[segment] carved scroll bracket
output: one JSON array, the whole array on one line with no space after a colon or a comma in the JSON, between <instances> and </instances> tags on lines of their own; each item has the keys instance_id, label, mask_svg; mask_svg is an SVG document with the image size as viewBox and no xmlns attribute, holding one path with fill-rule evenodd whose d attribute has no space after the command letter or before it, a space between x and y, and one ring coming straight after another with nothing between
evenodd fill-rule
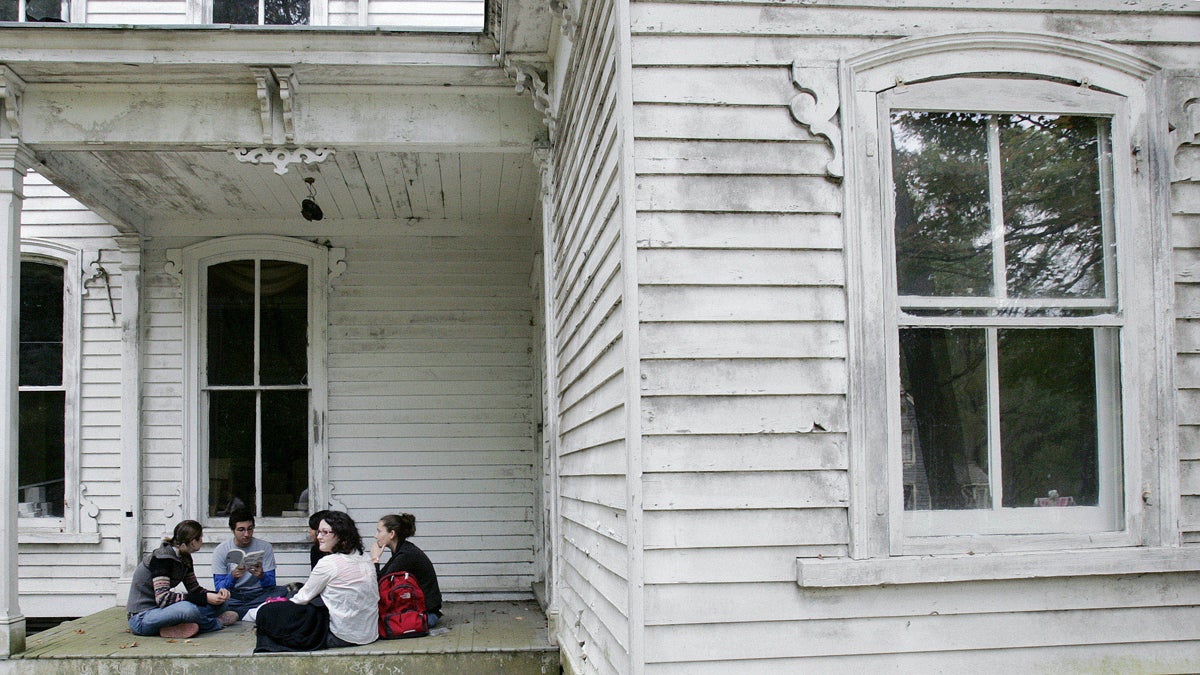
<instances>
[{"instance_id":1,"label":"carved scroll bracket","mask_svg":"<svg viewBox=\"0 0 1200 675\"><path fill-rule=\"evenodd\" d=\"M258 147L256 148L235 148L230 151L239 161L252 164L270 163L275 166L274 172L281 175L287 173L289 165L298 163L311 164L323 162L335 153L335 149L324 147L316 148L294 147Z\"/></svg>"},{"instance_id":2,"label":"carved scroll bracket","mask_svg":"<svg viewBox=\"0 0 1200 675\"><path fill-rule=\"evenodd\" d=\"M550 0L550 8L552 12L560 17L561 23L561 30L572 42L576 39L578 31L578 19L574 9L572 8L569 0Z\"/></svg>"},{"instance_id":3,"label":"carved scroll bracket","mask_svg":"<svg viewBox=\"0 0 1200 675\"><path fill-rule=\"evenodd\" d=\"M550 139L554 138L556 126L544 71L538 69L532 65L497 55L495 58L500 61L505 72L515 83L515 89L518 94L529 92L532 96L535 109L542 115L543 121L549 133Z\"/></svg>"},{"instance_id":4,"label":"carved scroll bracket","mask_svg":"<svg viewBox=\"0 0 1200 675\"><path fill-rule=\"evenodd\" d=\"M1200 77L1178 77L1172 79L1169 89L1172 93L1172 101L1168 113L1171 138L1171 182L1178 182L1200 180L1200 161L1179 162L1179 151L1182 146L1200 144Z\"/></svg>"},{"instance_id":5,"label":"carved scroll bracket","mask_svg":"<svg viewBox=\"0 0 1200 675\"><path fill-rule=\"evenodd\" d=\"M295 72L290 68L280 68L274 70L279 87L278 95L281 101L285 141L289 143L295 143L295 122L294 118L296 98L299 82Z\"/></svg>"},{"instance_id":6,"label":"carved scroll bracket","mask_svg":"<svg viewBox=\"0 0 1200 675\"><path fill-rule=\"evenodd\" d=\"M0 124L0 131L12 138L20 138L21 130L21 99L24 93L25 81L5 65L0 65L0 102L4 110L4 124Z\"/></svg>"},{"instance_id":7,"label":"carved scroll bracket","mask_svg":"<svg viewBox=\"0 0 1200 675\"><path fill-rule=\"evenodd\" d=\"M805 65L797 60L792 65L792 82L801 91L791 100L790 107L793 118L815 136L824 138L832 150L833 156L826 166L827 177L839 182L844 175L841 132L837 124L839 104L837 70L836 65Z\"/></svg>"}]
</instances>

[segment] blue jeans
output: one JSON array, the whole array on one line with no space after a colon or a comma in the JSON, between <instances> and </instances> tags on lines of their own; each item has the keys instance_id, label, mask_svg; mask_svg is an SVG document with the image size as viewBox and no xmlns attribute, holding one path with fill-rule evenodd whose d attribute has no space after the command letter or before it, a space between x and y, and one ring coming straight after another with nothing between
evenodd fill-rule
<instances>
[{"instance_id":1,"label":"blue jeans","mask_svg":"<svg viewBox=\"0 0 1200 675\"><path fill-rule=\"evenodd\" d=\"M225 604L214 610L217 615L223 611L236 611L240 620L248 611L263 604L268 599L274 597L285 597L287 593L287 588L276 586L267 588L259 587L251 589L235 589Z\"/></svg>"},{"instance_id":2,"label":"blue jeans","mask_svg":"<svg viewBox=\"0 0 1200 675\"><path fill-rule=\"evenodd\" d=\"M222 627L211 608L202 608L188 601L183 600L163 608L153 608L130 616L128 621L131 631L135 634L141 636L157 636L161 628L189 622L199 624L200 632L219 631Z\"/></svg>"}]
</instances>

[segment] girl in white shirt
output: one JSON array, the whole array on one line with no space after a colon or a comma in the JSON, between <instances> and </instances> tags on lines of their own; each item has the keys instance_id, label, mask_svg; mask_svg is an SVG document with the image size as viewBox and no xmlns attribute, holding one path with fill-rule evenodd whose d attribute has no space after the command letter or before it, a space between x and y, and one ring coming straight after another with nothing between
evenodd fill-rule
<instances>
[{"instance_id":1,"label":"girl in white shirt","mask_svg":"<svg viewBox=\"0 0 1200 675\"><path fill-rule=\"evenodd\" d=\"M343 512L327 511L317 530L317 542L321 551L329 554L319 560L307 580L291 601L300 604L306 604L319 596L329 612L329 629L324 648L369 644L378 638L378 589L374 565L364 551L362 541L353 518Z\"/></svg>"}]
</instances>

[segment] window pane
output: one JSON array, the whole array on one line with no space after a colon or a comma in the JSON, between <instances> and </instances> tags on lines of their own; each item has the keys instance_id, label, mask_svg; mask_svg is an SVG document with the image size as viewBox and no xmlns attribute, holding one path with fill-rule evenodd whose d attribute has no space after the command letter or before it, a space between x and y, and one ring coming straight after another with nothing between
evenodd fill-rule
<instances>
[{"instance_id":1,"label":"window pane","mask_svg":"<svg viewBox=\"0 0 1200 675\"><path fill-rule=\"evenodd\" d=\"M307 516L308 503L298 506L301 495L308 487L308 452L309 446L308 427L309 391L268 391L263 393L262 441L263 451L263 516L282 516L285 511L300 510Z\"/></svg>"},{"instance_id":2,"label":"window pane","mask_svg":"<svg viewBox=\"0 0 1200 675\"><path fill-rule=\"evenodd\" d=\"M992 274L987 152L986 116L966 113L898 111L891 114L893 168L895 191L895 231L898 291L902 295L942 296L988 296L992 294Z\"/></svg>"},{"instance_id":3,"label":"window pane","mask_svg":"<svg viewBox=\"0 0 1200 675\"><path fill-rule=\"evenodd\" d=\"M63 9L61 0L26 0L26 21L35 22L64 22Z\"/></svg>"},{"instance_id":4,"label":"window pane","mask_svg":"<svg viewBox=\"0 0 1200 675\"><path fill-rule=\"evenodd\" d=\"M256 392L244 391L212 391L209 395L209 516L222 516L241 506L254 510L256 502L255 479Z\"/></svg>"},{"instance_id":5,"label":"window pane","mask_svg":"<svg viewBox=\"0 0 1200 675\"><path fill-rule=\"evenodd\" d=\"M0 21L18 21L19 11L18 0L0 0Z\"/></svg>"},{"instance_id":6,"label":"window pane","mask_svg":"<svg viewBox=\"0 0 1200 675\"><path fill-rule=\"evenodd\" d=\"M900 347L902 440L914 445L902 450L913 459L905 468L904 483L912 486L912 497L905 505L907 510L985 508L989 505L986 341L983 329L922 329L900 329Z\"/></svg>"},{"instance_id":7,"label":"window pane","mask_svg":"<svg viewBox=\"0 0 1200 675\"><path fill-rule=\"evenodd\" d=\"M62 385L63 361L64 299L64 269L56 265L23 261L21 269L19 385L24 386L57 386Z\"/></svg>"},{"instance_id":8,"label":"window pane","mask_svg":"<svg viewBox=\"0 0 1200 675\"><path fill-rule=\"evenodd\" d=\"M1099 478L1095 343L1092 329L1006 329L998 331L999 352L1000 422L1003 474L1003 506L1008 507L1029 507L1037 505L1097 505Z\"/></svg>"},{"instance_id":9,"label":"window pane","mask_svg":"<svg viewBox=\"0 0 1200 675\"><path fill-rule=\"evenodd\" d=\"M254 321L255 263L250 259L219 264L208 268L207 319L207 363L208 385L246 385L254 383Z\"/></svg>"},{"instance_id":10,"label":"window pane","mask_svg":"<svg viewBox=\"0 0 1200 675\"><path fill-rule=\"evenodd\" d=\"M290 384L305 384L307 379L307 341L308 315L307 266L288 262L264 260L261 264L261 327L260 382L265 385Z\"/></svg>"},{"instance_id":11,"label":"window pane","mask_svg":"<svg viewBox=\"0 0 1200 675\"><path fill-rule=\"evenodd\" d=\"M18 496L20 516L63 516L64 510L65 469L64 465L65 395L64 391L21 391L19 395L19 421Z\"/></svg>"},{"instance_id":12,"label":"window pane","mask_svg":"<svg viewBox=\"0 0 1200 675\"><path fill-rule=\"evenodd\" d=\"M252 25L258 25L258 0L213 0L213 23Z\"/></svg>"},{"instance_id":13,"label":"window pane","mask_svg":"<svg viewBox=\"0 0 1200 675\"><path fill-rule=\"evenodd\" d=\"M1104 297L1104 263L1100 164L1102 156L1097 118L1047 115L1008 115L999 117L999 124L1005 229L1005 250L1009 295L1015 297Z\"/></svg>"},{"instance_id":14,"label":"window pane","mask_svg":"<svg viewBox=\"0 0 1200 675\"><path fill-rule=\"evenodd\" d=\"M307 25L309 21L309 0L264 0L265 23L269 25Z\"/></svg>"}]
</instances>

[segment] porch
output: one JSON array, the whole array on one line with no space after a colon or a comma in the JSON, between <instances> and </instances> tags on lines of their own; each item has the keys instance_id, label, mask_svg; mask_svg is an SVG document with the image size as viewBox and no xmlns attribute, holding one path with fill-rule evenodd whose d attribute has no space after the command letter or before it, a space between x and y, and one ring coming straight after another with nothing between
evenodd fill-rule
<instances>
[{"instance_id":1,"label":"porch","mask_svg":"<svg viewBox=\"0 0 1200 675\"><path fill-rule=\"evenodd\" d=\"M118 673L289 673L319 673L342 672L368 673L525 674L559 673L560 663L557 647L549 643L546 618L534 600L447 603L442 626L450 630L419 639L379 641L365 646L310 653L253 655L255 640L252 623L242 621L224 630L185 640L137 637L129 633L124 607L116 607L69 622L29 637L26 651L0 663L3 675Z\"/></svg>"}]
</instances>

